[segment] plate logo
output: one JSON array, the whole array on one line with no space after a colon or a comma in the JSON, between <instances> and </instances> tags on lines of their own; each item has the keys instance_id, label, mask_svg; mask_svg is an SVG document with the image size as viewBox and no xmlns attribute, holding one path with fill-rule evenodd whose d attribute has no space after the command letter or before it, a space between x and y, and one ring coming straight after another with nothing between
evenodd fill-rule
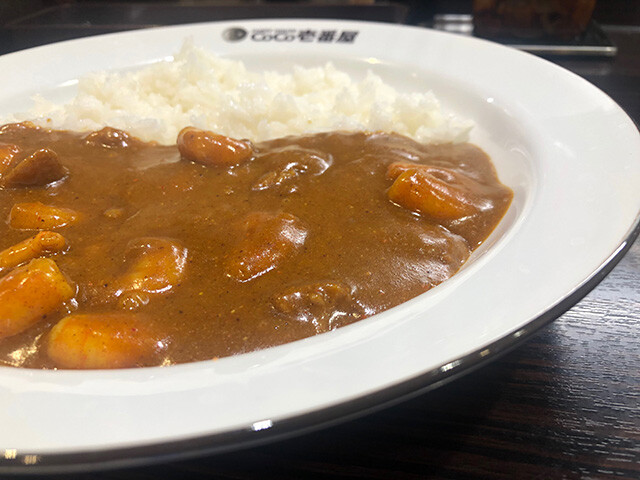
<instances>
[{"instance_id":1,"label":"plate logo","mask_svg":"<svg viewBox=\"0 0 640 480\"><path fill-rule=\"evenodd\" d=\"M356 30L292 29L278 29L260 28L249 31L241 27L232 27L223 31L222 38L228 42L239 42L247 39L253 42L281 42L326 43L349 44L354 44L360 32Z\"/></svg>"},{"instance_id":2,"label":"plate logo","mask_svg":"<svg viewBox=\"0 0 640 480\"><path fill-rule=\"evenodd\" d=\"M229 42L237 42L242 40L246 37L248 32L244 28L233 27L227 29L222 33L223 39Z\"/></svg>"}]
</instances>

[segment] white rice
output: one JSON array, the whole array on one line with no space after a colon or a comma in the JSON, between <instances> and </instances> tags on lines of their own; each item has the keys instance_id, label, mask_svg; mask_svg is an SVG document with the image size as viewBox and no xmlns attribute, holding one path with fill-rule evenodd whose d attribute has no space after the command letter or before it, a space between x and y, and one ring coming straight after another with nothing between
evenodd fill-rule
<instances>
[{"instance_id":1,"label":"white rice","mask_svg":"<svg viewBox=\"0 0 640 480\"><path fill-rule=\"evenodd\" d=\"M259 141L290 135L338 130L393 131L426 143L440 143L466 141L473 122L444 114L433 92L399 93L371 72L359 83L329 63L321 67L311 68L294 67L290 73L250 72L242 62L220 58L187 41L171 61L159 62L133 72L115 73L102 72L87 76L79 81L77 96L67 105L58 105L39 97L34 98L35 106L30 112L16 115L11 121L29 120L50 128L84 131L96 130L106 126L123 129L144 140L153 140L165 144L174 144L178 133L185 126L194 126L229 136Z\"/></svg>"}]
</instances>

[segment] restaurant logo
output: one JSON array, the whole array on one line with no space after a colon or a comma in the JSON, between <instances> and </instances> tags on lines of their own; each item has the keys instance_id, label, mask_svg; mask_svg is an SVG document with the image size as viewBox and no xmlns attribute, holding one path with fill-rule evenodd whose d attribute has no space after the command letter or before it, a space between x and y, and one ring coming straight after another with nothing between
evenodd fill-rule
<instances>
[{"instance_id":1,"label":"restaurant logo","mask_svg":"<svg viewBox=\"0 0 640 480\"><path fill-rule=\"evenodd\" d=\"M242 40L246 37L248 32L244 28L233 27L225 30L222 35L224 40L231 42L237 42Z\"/></svg>"},{"instance_id":2,"label":"restaurant logo","mask_svg":"<svg viewBox=\"0 0 640 480\"><path fill-rule=\"evenodd\" d=\"M360 31L346 30L325 30L303 29L270 29L262 28L249 31L239 27L233 27L225 30L222 35L223 39L229 42L238 42L248 38L254 42L300 42L309 43L313 42L318 43L354 43Z\"/></svg>"}]
</instances>

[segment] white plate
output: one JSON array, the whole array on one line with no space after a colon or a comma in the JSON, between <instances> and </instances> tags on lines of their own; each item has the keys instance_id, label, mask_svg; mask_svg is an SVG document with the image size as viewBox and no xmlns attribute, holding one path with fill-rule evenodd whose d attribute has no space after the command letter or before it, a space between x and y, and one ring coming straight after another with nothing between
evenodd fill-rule
<instances>
[{"instance_id":1,"label":"white plate","mask_svg":"<svg viewBox=\"0 0 640 480\"><path fill-rule=\"evenodd\" d=\"M186 36L224 56L247 61L254 68L288 69L294 61L313 66L329 60L358 77L370 69L401 90L433 89L445 107L478 122L471 139L490 153L504 182L515 190L513 205L500 227L458 275L424 295L374 317L330 333L274 348L224 359L172 367L116 371L46 371L0 368L0 471L67 470L131 464L217 451L277 438L351 416L435 386L509 348L572 305L604 276L637 234L640 205L640 138L634 124L608 96L577 76L539 58L484 41L416 28L354 22L289 20L214 23L129 32L54 44L1 57L0 116L27 109L34 92L62 100L72 95L76 78L95 69L128 69L165 58L177 51ZM354 42L303 42L298 40L260 41L250 38L260 29L357 32ZM234 27L245 29L249 34L240 41L225 41L225 32Z\"/></svg>"}]
</instances>

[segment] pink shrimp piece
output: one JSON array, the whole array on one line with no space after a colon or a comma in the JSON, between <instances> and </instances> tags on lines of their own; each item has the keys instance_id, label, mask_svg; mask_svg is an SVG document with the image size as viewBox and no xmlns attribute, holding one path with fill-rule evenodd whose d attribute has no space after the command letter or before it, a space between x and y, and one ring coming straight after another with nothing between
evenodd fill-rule
<instances>
[{"instance_id":1,"label":"pink shrimp piece","mask_svg":"<svg viewBox=\"0 0 640 480\"><path fill-rule=\"evenodd\" d=\"M67 244L65 238L59 233L48 231L42 231L34 236L16 244L0 252L0 273L2 273L31 260L42 256L59 252L65 249Z\"/></svg>"},{"instance_id":2,"label":"pink shrimp piece","mask_svg":"<svg viewBox=\"0 0 640 480\"><path fill-rule=\"evenodd\" d=\"M0 340L22 332L61 308L65 302L69 300L75 295L76 289L67 280L52 259L39 258L32 260L29 264L15 269L0 279Z\"/></svg>"},{"instance_id":3,"label":"pink shrimp piece","mask_svg":"<svg viewBox=\"0 0 640 480\"><path fill-rule=\"evenodd\" d=\"M40 202L26 202L16 204L12 207L9 218L9 224L11 228L22 230L49 230L62 227L73 224L80 220L81 216L78 212L70 209L46 205Z\"/></svg>"},{"instance_id":4,"label":"pink shrimp piece","mask_svg":"<svg viewBox=\"0 0 640 480\"><path fill-rule=\"evenodd\" d=\"M253 149L250 142L243 140L239 140L192 127L185 127L179 134L177 140L177 145L181 155L186 160L191 161L208 166L232 166L237 165L249 160L253 157Z\"/></svg>"},{"instance_id":5,"label":"pink shrimp piece","mask_svg":"<svg viewBox=\"0 0 640 480\"><path fill-rule=\"evenodd\" d=\"M65 317L53 327L46 340L47 355L59 368L78 369L108 369L155 365L162 363L163 357L170 340L158 332L153 326L150 318L142 314L122 313L94 313L90 314L75 314Z\"/></svg>"}]
</instances>

